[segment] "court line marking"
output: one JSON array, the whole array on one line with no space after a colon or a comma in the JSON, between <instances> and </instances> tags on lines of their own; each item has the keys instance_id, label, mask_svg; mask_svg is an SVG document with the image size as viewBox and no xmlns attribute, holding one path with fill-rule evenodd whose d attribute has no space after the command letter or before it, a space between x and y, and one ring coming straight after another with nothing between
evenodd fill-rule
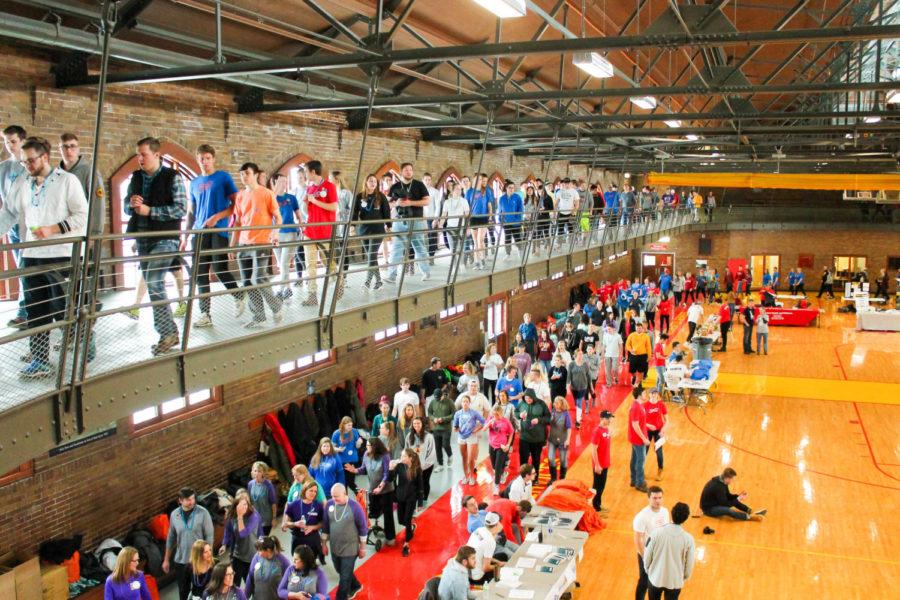
<instances>
[{"instance_id":1,"label":"court line marking","mask_svg":"<svg viewBox=\"0 0 900 600\"><path fill-rule=\"evenodd\" d=\"M702 543L748 549L763 550L813 556L841 560L851 560L865 562L871 562L890 565L900 565L900 561L894 561L886 559L864 557L831 553L811 550L804 550L773 546L716 540L705 536L699 539L695 538L698 547ZM629 531L610 528L604 530L624 535L633 536L633 531Z\"/></svg>"},{"instance_id":2,"label":"court line marking","mask_svg":"<svg viewBox=\"0 0 900 600\"><path fill-rule=\"evenodd\" d=\"M691 416L687 406L683 410L688 421L697 429L711 438L722 444L765 460L786 466L799 471L798 465L763 455L755 451L740 447L732 443L729 443L707 431L697 424ZM815 470L807 467L803 469L803 473L810 473L840 480L878 488L900 491L900 487L863 481L858 480L838 475ZM888 474L891 479L897 479Z\"/></svg>"},{"instance_id":3,"label":"court line marking","mask_svg":"<svg viewBox=\"0 0 900 600\"><path fill-rule=\"evenodd\" d=\"M860 402L873 404L900 405L900 385L895 383L811 378L720 372L716 385L721 393L748 394L758 396L781 397L849 403Z\"/></svg>"},{"instance_id":4,"label":"court line marking","mask_svg":"<svg viewBox=\"0 0 900 600\"><path fill-rule=\"evenodd\" d=\"M896 481L900 481L898 478L890 474L881 468L875 456L873 448L870 441L858 406L856 402L853 402L853 406L859 421L859 426L862 432L867 448L868 446L869 456L876 469L884 475Z\"/></svg>"}]
</instances>

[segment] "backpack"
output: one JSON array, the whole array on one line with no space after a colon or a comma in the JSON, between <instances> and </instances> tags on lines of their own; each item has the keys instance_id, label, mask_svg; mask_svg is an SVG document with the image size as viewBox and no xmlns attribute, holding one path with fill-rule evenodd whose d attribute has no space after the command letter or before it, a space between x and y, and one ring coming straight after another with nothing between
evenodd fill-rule
<instances>
[{"instance_id":1,"label":"backpack","mask_svg":"<svg viewBox=\"0 0 900 600\"><path fill-rule=\"evenodd\" d=\"M155 576L161 576L163 573L161 567L163 559L163 553L159 545L150 532L144 529L137 529L131 531L126 538L126 543L137 549L140 557L146 561L145 571Z\"/></svg>"},{"instance_id":2,"label":"backpack","mask_svg":"<svg viewBox=\"0 0 900 600\"><path fill-rule=\"evenodd\" d=\"M113 572L115 568L117 556L122 549L122 544L113 538L107 538L98 546L94 553L101 566L108 572Z\"/></svg>"}]
</instances>

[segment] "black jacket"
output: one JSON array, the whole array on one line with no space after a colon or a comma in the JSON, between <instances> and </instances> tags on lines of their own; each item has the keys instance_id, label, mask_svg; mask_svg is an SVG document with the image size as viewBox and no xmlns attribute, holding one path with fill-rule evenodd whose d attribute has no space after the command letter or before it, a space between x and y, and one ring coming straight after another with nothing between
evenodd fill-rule
<instances>
[{"instance_id":1,"label":"black jacket","mask_svg":"<svg viewBox=\"0 0 900 600\"><path fill-rule=\"evenodd\" d=\"M395 486L396 501L401 502L408 502L424 500L423 479L421 469L412 480L408 476L408 470L405 464L399 462L395 468L396 479Z\"/></svg>"},{"instance_id":2,"label":"black jacket","mask_svg":"<svg viewBox=\"0 0 900 600\"><path fill-rule=\"evenodd\" d=\"M726 483L722 480L720 476L715 476L705 485L701 494L700 503L701 509L705 512L711 508L717 506L733 507L745 512L750 512L749 507L740 502L737 495L730 492Z\"/></svg>"}]
</instances>

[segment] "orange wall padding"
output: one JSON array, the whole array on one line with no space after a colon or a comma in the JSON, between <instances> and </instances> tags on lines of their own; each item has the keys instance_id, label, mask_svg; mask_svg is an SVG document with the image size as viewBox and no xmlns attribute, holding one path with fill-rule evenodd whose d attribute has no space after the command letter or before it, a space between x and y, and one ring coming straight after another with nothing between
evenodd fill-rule
<instances>
[{"instance_id":1,"label":"orange wall padding","mask_svg":"<svg viewBox=\"0 0 900 600\"><path fill-rule=\"evenodd\" d=\"M657 173L651 172L648 176L649 185L691 186L708 188L713 187L740 188L785 189L830 190L900 190L900 174L784 174L762 173Z\"/></svg>"}]
</instances>

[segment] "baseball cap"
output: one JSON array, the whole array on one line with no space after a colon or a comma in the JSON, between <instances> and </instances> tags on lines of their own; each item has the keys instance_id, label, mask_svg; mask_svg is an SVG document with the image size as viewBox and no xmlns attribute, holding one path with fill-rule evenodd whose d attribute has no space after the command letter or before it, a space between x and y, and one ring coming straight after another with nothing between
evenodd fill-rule
<instances>
[{"instance_id":1,"label":"baseball cap","mask_svg":"<svg viewBox=\"0 0 900 600\"><path fill-rule=\"evenodd\" d=\"M612 412L607 410L603 410L600 414L600 418L607 418L605 419L615 418L615 416Z\"/></svg>"},{"instance_id":2,"label":"baseball cap","mask_svg":"<svg viewBox=\"0 0 900 600\"><path fill-rule=\"evenodd\" d=\"M500 523L500 517L497 513L489 512L485 515L484 523L486 527L494 526Z\"/></svg>"}]
</instances>

